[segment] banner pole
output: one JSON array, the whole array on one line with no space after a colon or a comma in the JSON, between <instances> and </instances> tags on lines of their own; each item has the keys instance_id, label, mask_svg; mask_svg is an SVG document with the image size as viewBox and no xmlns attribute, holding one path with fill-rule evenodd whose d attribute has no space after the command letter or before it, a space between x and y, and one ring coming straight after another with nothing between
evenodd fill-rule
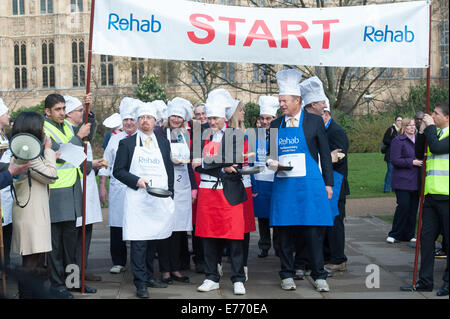
<instances>
[{"instance_id":1,"label":"banner pole","mask_svg":"<svg viewBox=\"0 0 450 319\"><path fill-rule=\"evenodd\" d=\"M86 203L87 165L87 157L83 165L83 198L82 221L82 252L81 275L81 293L84 294L85 290L85 271L86 259L85 253L86 249L85 245L86 235ZM87 77L86 86L86 95L90 94L91 75L92 61L92 39L94 16L95 0L91 0L90 23L89 39L88 54ZM90 103L86 103L85 108L85 115L84 124L88 123L88 120ZM84 151L87 156L87 147L88 137L84 137Z\"/></svg>"},{"instance_id":2,"label":"banner pole","mask_svg":"<svg viewBox=\"0 0 450 319\"><path fill-rule=\"evenodd\" d=\"M427 158L426 154L427 144L425 140L425 153L423 161L422 169L421 176L422 174L421 181L420 197L419 208L419 212L417 233L415 253L414 266L413 275L412 286L415 287L417 282L418 260L419 256L422 224L423 207L424 199L424 189L426 173L426 162ZM429 115L430 105L430 85L431 71L430 73L431 65L431 12L431 1L429 7L429 52L427 73L426 82L426 109L425 113Z\"/></svg>"}]
</instances>

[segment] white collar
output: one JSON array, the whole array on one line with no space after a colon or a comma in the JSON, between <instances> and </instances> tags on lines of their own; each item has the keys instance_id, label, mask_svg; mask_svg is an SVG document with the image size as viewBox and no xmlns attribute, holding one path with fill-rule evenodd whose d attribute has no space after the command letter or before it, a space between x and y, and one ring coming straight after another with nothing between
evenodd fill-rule
<instances>
[{"instance_id":1,"label":"white collar","mask_svg":"<svg viewBox=\"0 0 450 319\"><path fill-rule=\"evenodd\" d=\"M289 122L287 121L291 118L295 118L299 123L300 117L302 110L300 110L296 115L292 117L293 116L289 116L285 115L285 122Z\"/></svg>"}]
</instances>

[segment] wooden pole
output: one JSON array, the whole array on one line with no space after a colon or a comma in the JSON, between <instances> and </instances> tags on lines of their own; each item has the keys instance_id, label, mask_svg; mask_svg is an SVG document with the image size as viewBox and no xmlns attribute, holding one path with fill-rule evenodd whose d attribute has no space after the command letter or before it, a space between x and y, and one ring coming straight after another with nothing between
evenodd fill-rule
<instances>
[{"instance_id":1,"label":"wooden pole","mask_svg":"<svg viewBox=\"0 0 450 319\"><path fill-rule=\"evenodd\" d=\"M82 253L81 276L81 293L84 294L85 290L85 266L86 262L85 257L85 253L86 249L85 244L86 236L85 238L86 226L86 186L87 178L86 174L87 170L87 158L83 165L83 199L82 222ZM88 60L87 72L86 91L87 96L90 92L91 77L92 61L92 47L93 25L94 20L95 0L91 0L90 30L89 35ZM84 123L88 123L89 110L90 104L86 102L85 116ZM88 137L84 137L84 151L87 155L87 145Z\"/></svg>"},{"instance_id":2,"label":"wooden pole","mask_svg":"<svg viewBox=\"0 0 450 319\"><path fill-rule=\"evenodd\" d=\"M415 254L414 265L413 277L412 286L415 287L417 280L418 262L420 249L420 245L422 224L423 207L424 199L424 189L426 173L426 161L427 159L426 154L427 144L425 140L425 153L423 161L422 170L422 179L420 194L419 213L417 233ZM431 3L430 1L429 10L429 55L427 72L426 85L426 109L425 113L429 114L430 106L430 80L431 76L430 72L431 66L431 12Z\"/></svg>"}]
</instances>

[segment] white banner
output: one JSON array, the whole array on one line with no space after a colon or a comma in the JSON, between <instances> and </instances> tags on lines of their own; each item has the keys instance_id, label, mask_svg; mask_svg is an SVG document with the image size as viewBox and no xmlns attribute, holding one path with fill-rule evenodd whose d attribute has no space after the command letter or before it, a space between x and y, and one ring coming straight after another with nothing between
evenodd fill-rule
<instances>
[{"instance_id":1,"label":"white banner","mask_svg":"<svg viewBox=\"0 0 450 319\"><path fill-rule=\"evenodd\" d=\"M176 60L209 61L321 66L379 67L424 68L428 66L429 26L429 4L425 1L419 1L376 5L321 8L265 8L226 6L175 0L96 0L93 40L93 53L98 54Z\"/></svg>"}]
</instances>

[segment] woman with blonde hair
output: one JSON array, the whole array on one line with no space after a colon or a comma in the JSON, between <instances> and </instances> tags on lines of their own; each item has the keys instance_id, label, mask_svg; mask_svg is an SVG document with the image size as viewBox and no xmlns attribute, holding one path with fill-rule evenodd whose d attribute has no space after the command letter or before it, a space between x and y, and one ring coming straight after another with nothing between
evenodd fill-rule
<instances>
[{"instance_id":1,"label":"woman with blonde hair","mask_svg":"<svg viewBox=\"0 0 450 319\"><path fill-rule=\"evenodd\" d=\"M392 228L386 239L387 243L392 243L400 241L408 241L415 242L415 232L416 216L419 202L420 176L420 171L423 161L416 159L415 154L415 139L416 129L414 119L407 117L402 120L401 128L399 130L399 135L392 140L390 151L390 157L393 167L391 179L391 188L395 191L397 200L397 207L394 216Z\"/></svg>"}]
</instances>

